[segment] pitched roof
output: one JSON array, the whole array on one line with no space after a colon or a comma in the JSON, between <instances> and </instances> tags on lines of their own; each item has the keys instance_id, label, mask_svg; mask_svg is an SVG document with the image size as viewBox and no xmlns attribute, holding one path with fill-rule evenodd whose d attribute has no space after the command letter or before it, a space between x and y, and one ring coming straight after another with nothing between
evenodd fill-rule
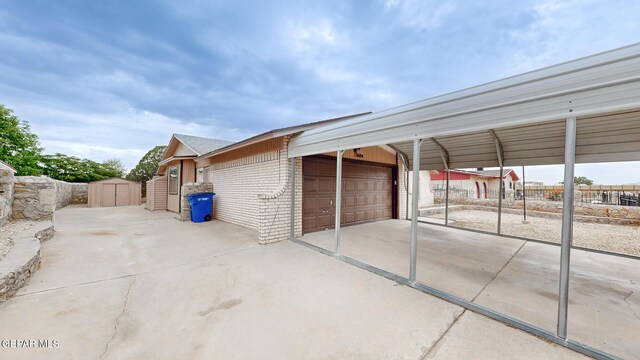
<instances>
[{"instance_id":1,"label":"pitched roof","mask_svg":"<svg viewBox=\"0 0 640 360\"><path fill-rule=\"evenodd\" d=\"M208 138L182 134L174 134L173 136L185 145L191 149L199 156L204 154L229 145L234 142L224 140Z\"/></svg>"},{"instance_id":2,"label":"pitched roof","mask_svg":"<svg viewBox=\"0 0 640 360\"><path fill-rule=\"evenodd\" d=\"M302 124L271 130L234 143L230 143L226 146L211 150L203 154L200 154L197 160L219 154L219 153L243 147L250 144L272 138L274 138L297 133L322 125L370 114L372 112L364 112L335 118L334 118Z\"/></svg>"},{"instance_id":3,"label":"pitched roof","mask_svg":"<svg viewBox=\"0 0 640 360\"><path fill-rule=\"evenodd\" d=\"M499 178L500 174L500 170L459 170L453 169L450 171L454 172L470 174L485 177L495 178ZM512 173L515 180L519 180L519 178L514 170L509 168L503 168L503 176L505 177L511 173Z\"/></svg>"},{"instance_id":4,"label":"pitched roof","mask_svg":"<svg viewBox=\"0 0 640 360\"><path fill-rule=\"evenodd\" d=\"M13 167L6 163L0 160L0 165L1 165L5 167L6 167L14 172L14 173L18 171L17 170L13 168Z\"/></svg>"}]
</instances>

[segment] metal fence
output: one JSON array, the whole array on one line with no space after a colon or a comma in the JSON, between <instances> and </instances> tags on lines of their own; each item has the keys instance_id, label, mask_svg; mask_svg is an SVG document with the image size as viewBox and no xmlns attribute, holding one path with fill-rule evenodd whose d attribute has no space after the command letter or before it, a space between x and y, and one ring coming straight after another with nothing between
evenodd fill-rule
<instances>
[{"instance_id":1,"label":"metal fence","mask_svg":"<svg viewBox=\"0 0 640 360\"><path fill-rule=\"evenodd\" d=\"M594 204L629 206L640 206L640 191L633 192L614 190L592 190L588 191L580 191L576 199L577 202ZM538 201L550 201L559 202L563 201L563 192L562 188L533 188L527 187L525 195L527 200ZM493 189L481 190L479 195L477 189L449 189L449 199L493 199L495 200L499 198L499 190ZM512 192L508 191L503 191L503 200L508 196L513 196L514 200L523 200L524 196L521 188ZM433 189L434 199L445 199L445 189Z\"/></svg>"}]
</instances>

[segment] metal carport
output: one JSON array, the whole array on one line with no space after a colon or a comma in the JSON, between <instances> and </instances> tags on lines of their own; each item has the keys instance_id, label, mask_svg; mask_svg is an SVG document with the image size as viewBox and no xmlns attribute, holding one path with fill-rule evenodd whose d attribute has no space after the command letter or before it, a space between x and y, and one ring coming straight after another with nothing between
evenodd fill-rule
<instances>
[{"instance_id":1,"label":"metal carport","mask_svg":"<svg viewBox=\"0 0 640 360\"><path fill-rule=\"evenodd\" d=\"M417 216L412 216L410 272L409 279L340 255L340 218L336 217L334 251L318 250L348 262L462 306L596 358L611 358L611 355L567 338L567 322L569 265L572 237L574 163L640 161L640 43L626 47L602 53L391 109L305 131L289 143L290 158L337 151L336 212L340 210L341 154L346 149L386 144L399 150L408 168L424 170L475 167L503 167L507 165L540 165L565 164L565 181L564 196L557 331L552 333L460 298L416 282ZM413 197L419 193L419 171L413 171ZM417 201L413 201L411 215L418 212ZM292 225L294 196L292 192ZM292 168L292 182L296 172ZM291 239L295 240L292 226Z\"/></svg>"}]
</instances>

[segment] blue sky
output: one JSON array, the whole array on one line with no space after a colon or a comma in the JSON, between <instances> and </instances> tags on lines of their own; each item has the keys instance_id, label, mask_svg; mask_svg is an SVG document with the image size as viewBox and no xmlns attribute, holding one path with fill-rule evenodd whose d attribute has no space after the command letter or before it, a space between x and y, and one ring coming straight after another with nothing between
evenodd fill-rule
<instances>
[{"instance_id":1,"label":"blue sky","mask_svg":"<svg viewBox=\"0 0 640 360\"><path fill-rule=\"evenodd\" d=\"M167 143L173 131L236 141L273 128L360 112L380 110L545 66L640 41L640 1L405 1L401 0L367 1L77 1L41 1L4 1L0 9L0 103L14 109L17 115L30 122L48 153L58 152L100 160L117 157L130 169L150 147ZM577 168L599 182L640 182L640 166L627 164ZM528 172L528 177L557 182L556 170L543 168Z\"/></svg>"}]
</instances>

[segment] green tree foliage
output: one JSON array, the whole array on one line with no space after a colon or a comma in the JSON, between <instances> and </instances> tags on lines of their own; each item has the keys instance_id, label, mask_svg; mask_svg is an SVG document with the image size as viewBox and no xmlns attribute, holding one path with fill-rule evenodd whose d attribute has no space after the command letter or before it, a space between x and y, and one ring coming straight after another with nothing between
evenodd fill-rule
<instances>
[{"instance_id":1,"label":"green tree foliage","mask_svg":"<svg viewBox=\"0 0 640 360\"><path fill-rule=\"evenodd\" d=\"M103 165L107 168L113 170L117 175L115 176L120 177L124 177L126 173L126 169L123 164L121 160L114 158L113 159L109 159L104 161L102 164Z\"/></svg>"},{"instance_id":2,"label":"green tree foliage","mask_svg":"<svg viewBox=\"0 0 640 360\"><path fill-rule=\"evenodd\" d=\"M153 178L158 168L159 163L162 159L166 148L166 146L156 146L151 150L144 155L135 168L130 171L126 178L133 181L141 182L144 184L149 180Z\"/></svg>"},{"instance_id":3,"label":"green tree foliage","mask_svg":"<svg viewBox=\"0 0 640 360\"><path fill-rule=\"evenodd\" d=\"M577 185L586 185L590 186L593 185L593 181L584 176L575 176L574 179L574 184Z\"/></svg>"},{"instance_id":4,"label":"green tree foliage","mask_svg":"<svg viewBox=\"0 0 640 360\"><path fill-rule=\"evenodd\" d=\"M52 178L69 182L90 182L115 177L119 177L123 174L118 170L114 169L104 164L98 163L94 161L86 159L80 159L76 157L69 156L62 154L57 154L53 155L44 155L41 159L41 163L43 170L43 174Z\"/></svg>"},{"instance_id":5,"label":"green tree foliage","mask_svg":"<svg viewBox=\"0 0 640 360\"><path fill-rule=\"evenodd\" d=\"M13 167L17 170L17 175L38 175L42 174L42 170L39 165L40 154L42 150L39 146L38 137L32 133L27 122L21 120L13 114L12 110L0 104L0 159Z\"/></svg>"}]
</instances>

